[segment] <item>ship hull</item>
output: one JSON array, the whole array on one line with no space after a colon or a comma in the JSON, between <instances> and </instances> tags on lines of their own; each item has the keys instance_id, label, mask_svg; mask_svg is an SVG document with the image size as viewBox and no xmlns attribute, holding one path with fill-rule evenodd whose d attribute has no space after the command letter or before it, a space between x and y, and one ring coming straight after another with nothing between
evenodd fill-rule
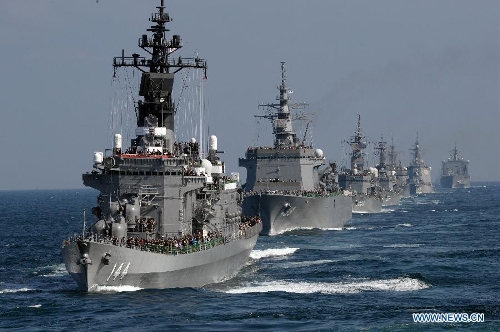
<instances>
[{"instance_id":1,"label":"ship hull","mask_svg":"<svg viewBox=\"0 0 500 332\"><path fill-rule=\"evenodd\" d=\"M389 206L396 205L400 204L400 201L402 197L401 193L391 192L384 191L383 193L382 206Z\"/></svg>"},{"instance_id":2,"label":"ship hull","mask_svg":"<svg viewBox=\"0 0 500 332\"><path fill-rule=\"evenodd\" d=\"M381 212L382 208L382 199L374 197L371 197L355 195L353 197L352 195L353 208L353 212L358 213L376 213Z\"/></svg>"},{"instance_id":3,"label":"ship hull","mask_svg":"<svg viewBox=\"0 0 500 332\"><path fill-rule=\"evenodd\" d=\"M401 186L401 189L400 194L401 198L407 198L411 196L410 192L410 188L409 184L404 184L406 185Z\"/></svg>"},{"instance_id":4,"label":"ship hull","mask_svg":"<svg viewBox=\"0 0 500 332\"><path fill-rule=\"evenodd\" d=\"M434 190L432 185L424 184L417 185L415 184L410 184L410 194L412 195L429 193L433 193L434 191Z\"/></svg>"},{"instance_id":5,"label":"ship hull","mask_svg":"<svg viewBox=\"0 0 500 332\"><path fill-rule=\"evenodd\" d=\"M469 188L470 186L470 181L469 179L462 176L455 176L451 175L449 176L442 176L440 179L440 183L443 188Z\"/></svg>"},{"instance_id":6,"label":"ship hull","mask_svg":"<svg viewBox=\"0 0 500 332\"><path fill-rule=\"evenodd\" d=\"M288 195L264 194L256 194L245 197L243 204L243 215L252 215L259 214L261 218L263 227L260 235L276 235L290 230L304 228L342 228L352 217L352 202L350 197L342 195L323 197L312 197Z\"/></svg>"},{"instance_id":7,"label":"ship hull","mask_svg":"<svg viewBox=\"0 0 500 332\"><path fill-rule=\"evenodd\" d=\"M227 280L234 276L247 261L251 251L256 243L260 226L253 236L218 245L208 249L186 254L167 254L157 253L91 241L73 242L63 247L62 252L63 260L67 270L77 283L79 288L85 291L91 291L100 286L131 286L141 288L151 288L160 289L167 288L198 287ZM82 251L88 254L91 263L83 265L79 263L82 258ZM103 263L106 252L110 255L108 264Z\"/></svg>"}]
</instances>

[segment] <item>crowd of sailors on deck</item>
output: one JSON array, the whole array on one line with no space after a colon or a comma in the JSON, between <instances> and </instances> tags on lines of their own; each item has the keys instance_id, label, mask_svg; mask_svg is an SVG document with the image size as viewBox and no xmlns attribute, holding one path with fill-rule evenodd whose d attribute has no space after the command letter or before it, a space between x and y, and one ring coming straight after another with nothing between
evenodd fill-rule
<instances>
[{"instance_id":1,"label":"crowd of sailors on deck","mask_svg":"<svg viewBox=\"0 0 500 332\"><path fill-rule=\"evenodd\" d=\"M239 226L240 231L244 234L245 234L246 230L262 222L260 217L258 216L242 216L241 218L241 222Z\"/></svg>"},{"instance_id":2,"label":"crowd of sailors on deck","mask_svg":"<svg viewBox=\"0 0 500 332\"><path fill-rule=\"evenodd\" d=\"M202 249L197 245L205 245L212 247L216 245L225 243L226 241L221 232L213 232L209 231L206 236L203 236L203 231L192 234L187 234L183 236L165 237L163 236L160 238L132 236L119 238L115 236L111 237L107 236L103 238L98 236L97 234L91 234L87 235L86 239L91 239L92 241L110 243L116 246L127 246L125 247L144 251L148 251L162 253L172 253L182 251L182 249L186 249L191 248L193 251ZM80 241L84 238L81 235L76 238L76 241ZM69 240L64 243L69 245Z\"/></svg>"},{"instance_id":3,"label":"crowd of sailors on deck","mask_svg":"<svg viewBox=\"0 0 500 332\"><path fill-rule=\"evenodd\" d=\"M161 238L139 238L138 236L134 237L122 238L120 243L116 237L112 238L112 243L115 245L125 245L129 248L135 247L144 250L164 252L167 249L179 249L186 248L190 246L196 246L199 244L211 244L213 245L223 243L224 239L221 232L208 232L204 238L202 230L193 234L189 234L179 237L166 237L162 236Z\"/></svg>"},{"instance_id":4,"label":"crowd of sailors on deck","mask_svg":"<svg viewBox=\"0 0 500 332\"><path fill-rule=\"evenodd\" d=\"M129 248L137 249L143 251L148 251L162 253L172 253L198 251L208 247L212 247L217 245L226 243L228 240L221 231L208 231L204 237L203 232L204 231L200 230L191 234L187 234L183 236L166 237L146 236L147 237L132 236L119 238L115 236L106 236L103 238L95 234L88 234L86 238L98 242L109 242L116 246L125 246ZM242 216L239 226L239 236L245 236L247 230L257 224L261 223L260 217L256 216ZM153 225L154 218L140 218L144 220L144 224ZM82 241L83 237L81 235L76 238L76 241ZM66 246L71 242L65 241ZM144 225L142 223L137 225Z\"/></svg>"},{"instance_id":5,"label":"crowd of sailors on deck","mask_svg":"<svg viewBox=\"0 0 500 332\"><path fill-rule=\"evenodd\" d=\"M286 149L290 150L297 149L301 149L312 148L312 146L307 146L303 145L295 146L294 145L290 146L281 145L277 147L273 146L260 146L256 147L248 146L247 150L249 151L256 150L268 150L279 149L286 150Z\"/></svg>"},{"instance_id":6,"label":"crowd of sailors on deck","mask_svg":"<svg viewBox=\"0 0 500 332\"><path fill-rule=\"evenodd\" d=\"M308 197L327 197L332 195L332 191L318 190L263 190L261 191L248 191L243 194L246 196L251 196L260 194L281 195L305 196Z\"/></svg>"},{"instance_id":7,"label":"crowd of sailors on deck","mask_svg":"<svg viewBox=\"0 0 500 332\"><path fill-rule=\"evenodd\" d=\"M165 149L160 146L155 146L154 151L149 151L141 146L137 146L128 148L123 154L135 154L141 156L160 156L175 157L179 156L183 154L190 155L198 155L199 151L199 142L174 142L173 151L169 151ZM121 149L117 149L115 153L119 155L122 154Z\"/></svg>"}]
</instances>

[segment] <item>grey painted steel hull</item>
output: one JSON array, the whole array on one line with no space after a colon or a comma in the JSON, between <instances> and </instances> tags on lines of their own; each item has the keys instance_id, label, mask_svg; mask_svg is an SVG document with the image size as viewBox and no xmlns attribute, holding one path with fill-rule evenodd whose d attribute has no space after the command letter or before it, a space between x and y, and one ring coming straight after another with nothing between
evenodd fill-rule
<instances>
[{"instance_id":1,"label":"grey painted steel hull","mask_svg":"<svg viewBox=\"0 0 500 332\"><path fill-rule=\"evenodd\" d=\"M444 188L469 188L470 186L470 180L463 176L448 175L450 176L441 176L440 181L441 186Z\"/></svg>"},{"instance_id":2,"label":"grey painted steel hull","mask_svg":"<svg viewBox=\"0 0 500 332\"><path fill-rule=\"evenodd\" d=\"M402 196L400 193L390 192L383 192L382 206L388 206L399 205L401 200Z\"/></svg>"},{"instance_id":3,"label":"grey painted steel hull","mask_svg":"<svg viewBox=\"0 0 500 332\"><path fill-rule=\"evenodd\" d=\"M342 228L352 217L352 202L351 197L342 195L323 197L312 197L288 195L266 194L256 194L245 197L243 204L243 215L252 215L259 214L262 220L263 228L260 235L273 235L282 233L290 230L302 228Z\"/></svg>"},{"instance_id":4,"label":"grey painted steel hull","mask_svg":"<svg viewBox=\"0 0 500 332\"><path fill-rule=\"evenodd\" d=\"M382 208L382 199L379 198L363 196L355 195L356 196L352 196L353 206L353 212L358 213L376 213L381 212Z\"/></svg>"},{"instance_id":5,"label":"grey painted steel hull","mask_svg":"<svg viewBox=\"0 0 500 332\"><path fill-rule=\"evenodd\" d=\"M401 199L412 196L410 194L410 186L406 184L406 185L399 187L397 191L388 191L386 190L382 191L382 195L383 199L382 206L384 206L399 205L401 200Z\"/></svg>"},{"instance_id":6,"label":"grey painted steel hull","mask_svg":"<svg viewBox=\"0 0 500 332\"><path fill-rule=\"evenodd\" d=\"M402 186L400 193L401 198L406 198L411 196L410 192L410 188L409 184L405 184L407 185Z\"/></svg>"},{"instance_id":7,"label":"grey painted steel hull","mask_svg":"<svg viewBox=\"0 0 500 332\"><path fill-rule=\"evenodd\" d=\"M433 187L432 185L424 184L417 185L415 184L410 184L410 194L412 195L428 193L433 193L434 191Z\"/></svg>"},{"instance_id":8,"label":"grey painted steel hull","mask_svg":"<svg viewBox=\"0 0 500 332\"><path fill-rule=\"evenodd\" d=\"M98 286L130 286L142 288L153 288L157 289L187 287L200 287L208 284L220 282L229 279L235 275L246 262L258 238L258 233L249 238L236 240L201 251L185 254L164 254L145 251L96 242L85 241L89 257L93 262L85 266L78 263L82 256L77 243L73 242L63 247L62 252L63 260L69 273L76 281L80 289L90 292ZM103 263L102 258L107 252L111 255L108 266Z\"/></svg>"}]
</instances>

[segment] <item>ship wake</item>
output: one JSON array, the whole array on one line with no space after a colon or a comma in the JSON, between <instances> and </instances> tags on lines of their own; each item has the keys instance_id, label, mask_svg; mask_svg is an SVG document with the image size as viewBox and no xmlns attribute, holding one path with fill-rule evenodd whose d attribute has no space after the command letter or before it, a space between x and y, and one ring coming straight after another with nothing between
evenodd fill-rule
<instances>
[{"instance_id":1,"label":"ship wake","mask_svg":"<svg viewBox=\"0 0 500 332\"><path fill-rule=\"evenodd\" d=\"M231 289L226 291L226 293L234 294L255 293L282 292L308 294L316 293L325 294L340 294L357 293L370 291L375 292L399 292L416 291L428 288L431 286L420 280L403 276L402 278L375 280L360 279L351 281L330 283L322 282L304 282L282 281L273 281L261 282Z\"/></svg>"}]
</instances>

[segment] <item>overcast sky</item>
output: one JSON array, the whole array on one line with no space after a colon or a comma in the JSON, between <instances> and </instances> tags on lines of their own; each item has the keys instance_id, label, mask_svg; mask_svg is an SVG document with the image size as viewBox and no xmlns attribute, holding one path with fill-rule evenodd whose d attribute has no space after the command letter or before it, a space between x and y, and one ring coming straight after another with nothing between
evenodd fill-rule
<instances>
[{"instance_id":1,"label":"overcast sky","mask_svg":"<svg viewBox=\"0 0 500 332\"><path fill-rule=\"evenodd\" d=\"M256 143L257 125L253 115L259 113L258 103L275 101L280 80L280 61L286 61L287 83L293 91L293 101L309 103L308 111L314 114L313 132L314 146L323 150L327 159L341 163L344 158L341 141L350 137L356 128L357 114L361 114L363 131L369 141L377 141L382 135L389 141L393 136L402 163L409 164L411 147L418 132L425 162L433 168L432 178L438 178L441 164L455 144L470 163L471 180L500 180L500 2L496 0L405 1L267 0L240 1L228 0L166 0L167 9L174 21L169 26L173 33L181 35L185 46L177 53L189 57L196 53L208 60L209 70L204 92L208 102L210 133L218 136L219 149L223 150L228 172L239 171L244 179L247 172L237 166L237 158L243 157L247 146ZM161 0L63 0L2 0L0 4L0 34L3 47L0 59L0 94L2 102L0 128L3 155L0 165L0 190L13 189L81 188L81 174L91 170L94 152L111 147L109 131L113 92L112 79L112 58L121 54L144 53L137 45L137 40L150 25L147 19ZM259 141L263 145L266 136L261 131Z\"/></svg>"}]
</instances>

